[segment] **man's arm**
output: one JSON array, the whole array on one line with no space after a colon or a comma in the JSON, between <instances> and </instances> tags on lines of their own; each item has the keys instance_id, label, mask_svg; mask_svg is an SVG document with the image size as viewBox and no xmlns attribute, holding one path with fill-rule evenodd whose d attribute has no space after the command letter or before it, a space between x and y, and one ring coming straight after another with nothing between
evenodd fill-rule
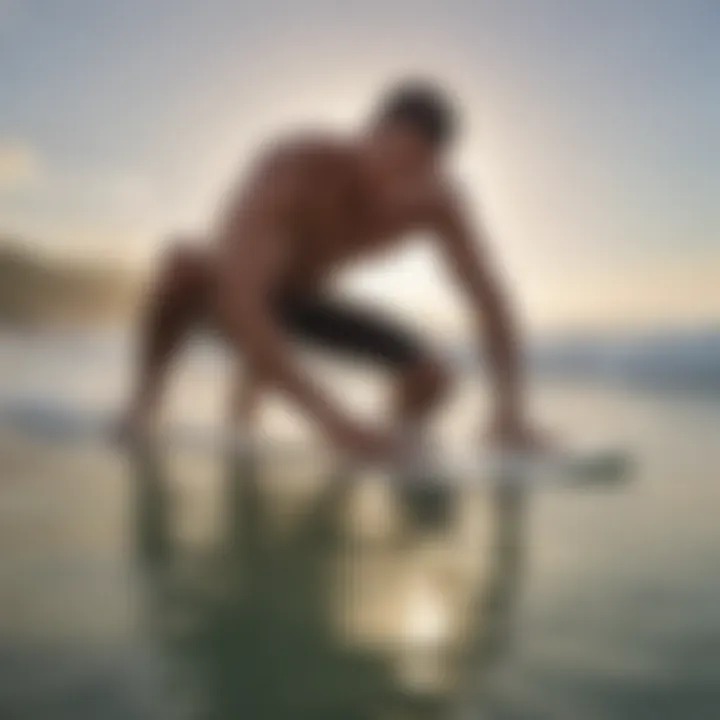
<instances>
[{"instance_id":1,"label":"man's arm","mask_svg":"<svg viewBox=\"0 0 720 720\"><path fill-rule=\"evenodd\" d=\"M232 210L222 232L218 273L219 307L224 329L246 355L253 370L261 374L270 382L289 394L307 410L324 421L329 405L308 377L304 375L294 361L283 331L279 326L271 309L272 297L287 268L290 224L299 202L301 168L293 157L276 156L265 162L252 179L236 206Z\"/></svg>"},{"instance_id":2,"label":"man's arm","mask_svg":"<svg viewBox=\"0 0 720 720\"><path fill-rule=\"evenodd\" d=\"M479 334L484 337L496 394L494 424L499 433L513 436L522 430L524 419L523 396L522 357L518 331L512 310L498 272L491 264L486 254L486 241L484 228L472 225L462 202L458 197L451 195L443 198L436 216L436 227L442 247L451 267L461 286L471 300L479 326Z\"/></svg>"}]
</instances>

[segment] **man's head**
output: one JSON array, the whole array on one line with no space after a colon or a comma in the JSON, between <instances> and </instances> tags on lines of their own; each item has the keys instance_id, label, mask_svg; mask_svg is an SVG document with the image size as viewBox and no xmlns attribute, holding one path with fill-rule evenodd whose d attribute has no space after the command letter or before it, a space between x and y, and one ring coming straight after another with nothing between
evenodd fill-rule
<instances>
[{"instance_id":1,"label":"man's head","mask_svg":"<svg viewBox=\"0 0 720 720\"><path fill-rule=\"evenodd\" d=\"M433 82L412 79L398 83L382 97L372 119L370 136L377 160L388 174L400 178L421 177L434 170L456 137L458 129L457 111L449 95Z\"/></svg>"}]
</instances>

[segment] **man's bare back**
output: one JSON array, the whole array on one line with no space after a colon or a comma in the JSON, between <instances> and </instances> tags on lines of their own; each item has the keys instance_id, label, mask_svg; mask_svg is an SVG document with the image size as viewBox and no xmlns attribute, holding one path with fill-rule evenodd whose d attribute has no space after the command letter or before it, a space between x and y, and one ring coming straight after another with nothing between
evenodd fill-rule
<instances>
[{"instance_id":1,"label":"man's bare back","mask_svg":"<svg viewBox=\"0 0 720 720\"><path fill-rule=\"evenodd\" d=\"M264 210L275 218L277 233L283 236L278 241L282 268L277 277L278 284L286 289L316 287L353 261L397 246L412 231L430 229L443 210L449 210L450 195L441 177L424 177L414 186L404 187L402 194L385 190L366 164L363 152L352 139L342 139L329 134L289 139L262 157L258 166L242 184L221 225L219 258L231 256L238 246L254 251L267 239L253 233L248 226L254 215Z\"/></svg>"},{"instance_id":2,"label":"man's bare back","mask_svg":"<svg viewBox=\"0 0 720 720\"><path fill-rule=\"evenodd\" d=\"M519 438L525 434L522 418L516 342L508 305L482 250L482 232L472 226L444 166L446 140L449 135L448 110L428 86L408 86L389 97L367 132L347 140L324 135L290 140L264 152L223 213L212 255L185 259L158 287L154 312L150 311L140 383L133 410L135 417L150 414L156 401L167 361L188 325L201 317L215 325L245 359L253 377L289 396L314 418L334 443L356 454L388 456L397 451L397 435L393 431L362 427L334 402L297 363L289 340L293 335L333 350L376 361L394 371L398 379L395 419L404 424L425 421L447 389L447 373L424 343L393 322L339 302L327 287L331 278L355 260L390 249L415 232L430 232L476 312L488 343L495 379L496 401L495 424L502 434Z\"/></svg>"}]
</instances>

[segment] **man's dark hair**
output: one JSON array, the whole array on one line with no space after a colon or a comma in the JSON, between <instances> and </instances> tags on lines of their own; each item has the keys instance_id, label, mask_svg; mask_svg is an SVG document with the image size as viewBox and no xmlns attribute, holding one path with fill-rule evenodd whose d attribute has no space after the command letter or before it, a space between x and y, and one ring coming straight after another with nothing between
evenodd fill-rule
<instances>
[{"instance_id":1,"label":"man's dark hair","mask_svg":"<svg viewBox=\"0 0 720 720\"><path fill-rule=\"evenodd\" d=\"M439 147L448 145L454 138L457 133L458 120L456 108L449 95L433 82L413 79L400 82L389 90L381 101L377 116L378 122L400 122L409 124L421 132L434 145Z\"/></svg>"}]
</instances>

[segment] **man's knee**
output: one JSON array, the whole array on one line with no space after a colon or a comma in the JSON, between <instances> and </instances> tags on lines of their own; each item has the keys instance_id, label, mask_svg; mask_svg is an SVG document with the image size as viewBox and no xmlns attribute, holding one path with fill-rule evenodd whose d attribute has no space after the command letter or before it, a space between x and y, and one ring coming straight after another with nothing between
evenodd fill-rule
<instances>
[{"instance_id":1,"label":"man's knee","mask_svg":"<svg viewBox=\"0 0 720 720\"><path fill-rule=\"evenodd\" d=\"M198 247L193 246L187 238L172 238L163 253L160 260L161 275L168 279L180 282L186 282L197 279L206 275L208 266L208 262L202 249Z\"/></svg>"},{"instance_id":2,"label":"man's knee","mask_svg":"<svg viewBox=\"0 0 720 720\"><path fill-rule=\"evenodd\" d=\"M453 384L453 377L448 367L441 361L436 358L426 357L413 364L408 370L406 377L406 384L409 389L422 404L429 407L437 405L445 400L450 394Z\"/></svg>"}]
</instances>

